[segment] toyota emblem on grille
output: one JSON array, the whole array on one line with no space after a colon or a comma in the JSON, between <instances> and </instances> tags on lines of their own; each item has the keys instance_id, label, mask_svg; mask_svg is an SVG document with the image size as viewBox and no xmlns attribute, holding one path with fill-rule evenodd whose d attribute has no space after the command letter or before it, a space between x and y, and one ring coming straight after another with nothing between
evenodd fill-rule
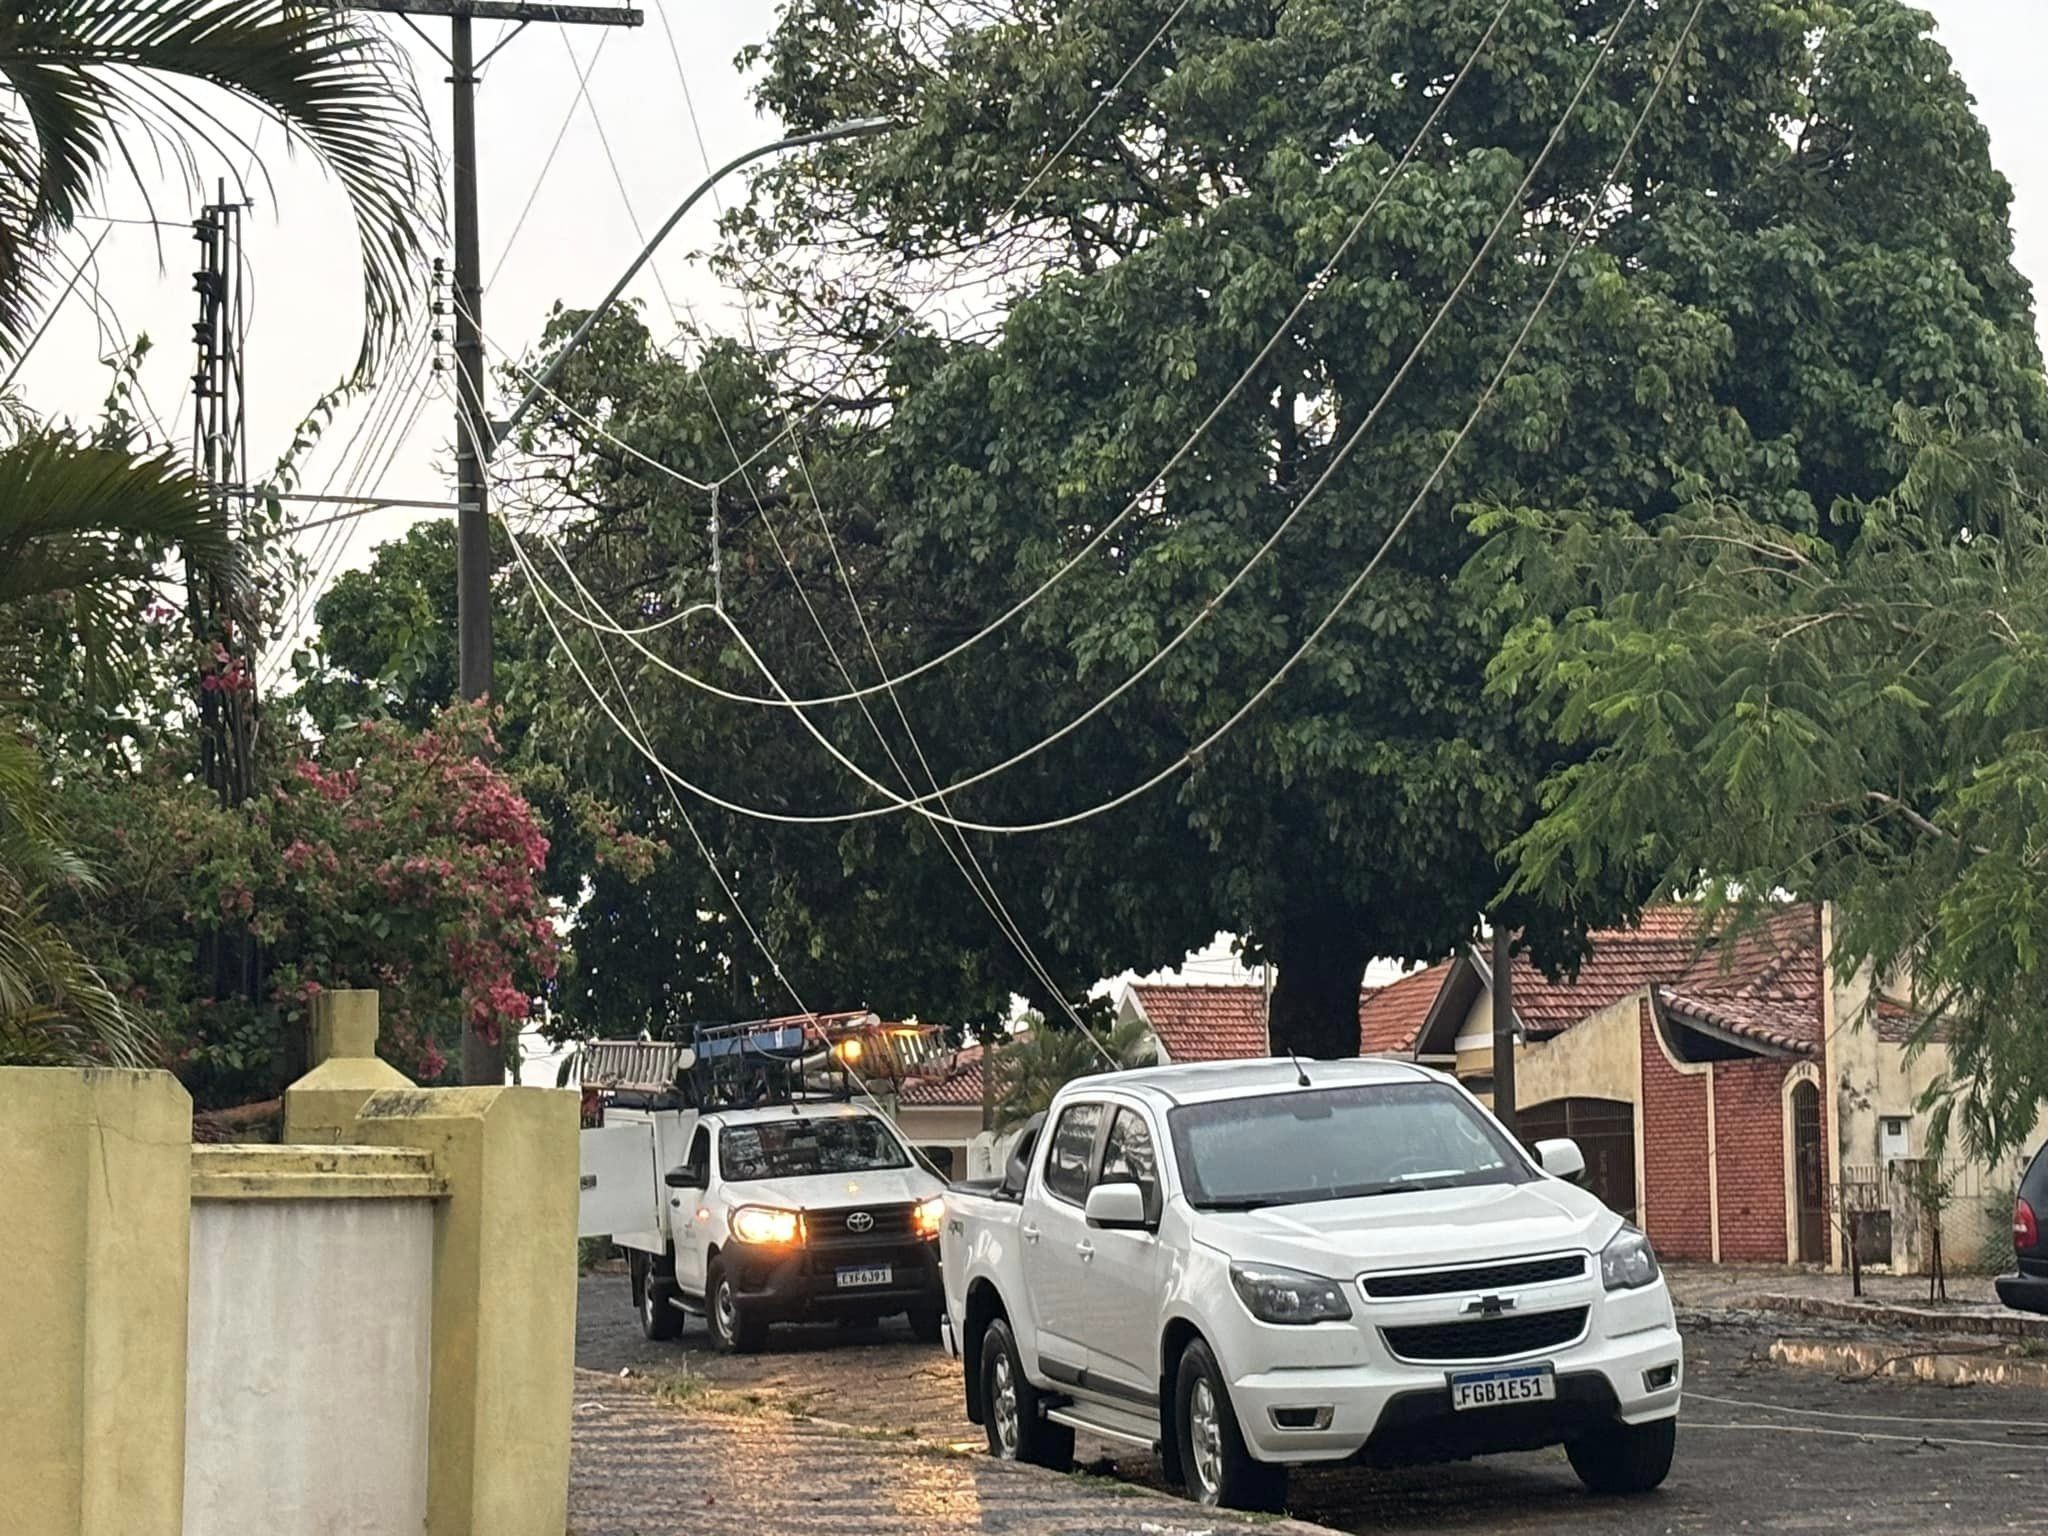
<instances>
[{"instance_id":1,"label":"toyota emblem on grille","mask_svg":"<svg viewBox=\"0 0 2048 1536\"><path fill-rule=\"evenodd\" d=\"M846 1225L849 1230L858 1233L863 1233L872 1229L875 1223L875 1217L868 1211L855 1211L847 1216Z\"/></svg>"},{"instance_id":2,"label":"toyota emblem on grille","mask_svg":"<svg viewBox=\"0 0 2048 1536\"><path fill-rule=\"evenodd\" d=\"M1493 1295L1487 1295L1467 1302L1462 1310L1467 1315L1478 1315L1488 1317L1497 1317L1516 1308L1516 1298Z\"/></svg>"}]
</instances>

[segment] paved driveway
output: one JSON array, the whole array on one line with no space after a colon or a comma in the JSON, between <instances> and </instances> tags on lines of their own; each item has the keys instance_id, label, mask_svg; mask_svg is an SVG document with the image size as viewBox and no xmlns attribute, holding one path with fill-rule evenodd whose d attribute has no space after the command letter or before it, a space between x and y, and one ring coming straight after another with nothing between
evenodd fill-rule
<instances>
[{"instance_id":1,"label":"paved driveway","mask_svg":"<svg viewBox=\"0 0 2048 1536\"><path fill-rule=\"evenodd\" d=\"M1354 1532L1494 1531L1522 1536L1593 1532L1834 1532L1960 1536L2048 1529L2041 1470L2048 1461L2048 1392L1991 1388L1953 1390L1894 1381L1851 1383L1762 1361L1771 1336L1746 1328L1693 1327L1688 1340L1688 1399L1677 1464L1663 1494L1642 1503L1585 1496L1559 1452L1392 1473L1343 1469L1296 1473L1289 1508L1299 1518ZM657 1345L640 1338L623 1276L590 1276L582 1283L578 1362L616 1375L621 1368L689 1386L672 1396L745 1414L750 1436L786 1433L792 1412L866 1429L879 1452L980 1443L960 1406L958 1367L937 1349L916 1345L899 1323L855 1335L827 1329L776 1330L769 1351L755 1357L719 1357L694 1319L679 1341ZM1146 1489L1157 1488L1157 1462L1084 1440L1080 1453L1089 1470ZM782 1481L796 1498L815 1470L810 1459L789 1465ZM932 1528L1006 1530L996 1499L986 1524ZM1151 1505L1136 1528L1165 1528ZM903 1475L927 1475L927 1461L912 1457ZM800 1529L767 1522L745 1530Z\"/></svg>"}]
</instances>

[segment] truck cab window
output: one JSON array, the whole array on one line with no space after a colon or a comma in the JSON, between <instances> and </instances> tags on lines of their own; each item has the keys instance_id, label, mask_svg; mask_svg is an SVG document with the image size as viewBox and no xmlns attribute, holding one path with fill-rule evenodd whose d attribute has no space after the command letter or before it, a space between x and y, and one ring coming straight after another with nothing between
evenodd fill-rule
<instances>
[{"instance_id":1,"label":"truck cab window","mask_svg":"<svg viewBox=\"0 0 2048 1536\"><path fill-rule=\"evenodd\" d=\"M1157 1165L1152 1136L1143 1118L1132 1108L1118 1108L1106 1139L1099 1183L1126 1182L1136 1183L1144 1194L1147 1211L1156 1213L1158 1206Z\"/></svg>"},{"instance_id":2,"label":"truck cab window","mask_svg":"<svg viewBox=\"0 0 2048 1536\"><path fill-rule=\"evenodd\" d=\"M1092 1156L1102 1115L1101 1104L1073 1104L1063 1112L1050 1141L1045 1164L1044 1179L1047 1190L1058 1198L1079 1205L1085 1198L1090 1182Z\"/></svg>"}]
</instances>

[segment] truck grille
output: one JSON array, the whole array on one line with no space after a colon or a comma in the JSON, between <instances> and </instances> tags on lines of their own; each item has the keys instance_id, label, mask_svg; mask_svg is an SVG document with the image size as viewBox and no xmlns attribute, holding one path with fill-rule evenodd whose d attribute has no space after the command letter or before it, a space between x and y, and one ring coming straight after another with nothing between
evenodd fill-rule
<instances>
[{"instance_id":1,"label":"truck grille","mask_svg":"<svg viewBox=\"0 0 2048 1536\"><path fill-rule=\"evenodd\" d=\"M813 1248L871 1246L903 1241L913 1235L913 1204L858 1206L809 1211L804 1215L807 1244ZM871 1219L867 1224L856 1224L863 1215Z\"/></svg>"},{"instance_id":2,"label":"truck grille","mask_svg":"<svg viewBox=\"0 0 2048 1536\"><path fill-rule=\"evenodd\" d=\"M1366 1296L1383 1299L1423 1297L1477 1291L1496 1292L1513 1288L1577 1278L1585 1273L1585 1255L1580 1254L1541 1259L1523 1260L1481 1267L1425 1272L1380 1274L1364 1277L1361 1284Z\"/></svg>"},{"instance_id":3,"label":"truck grille","mask_svg":"<svg viewBox=\"0 0 2048 1536\"><path fill-rule=\"evenodd\" d=\"M1561 1310L1448 1323L1383 1328L1382 1334L1390 1351L1400 1359L1418 1362L1457 1362L1502 1359L1571 1343L1585 1331L1590 1309L1579 1307Z\"/></svg>"}]
</instances>

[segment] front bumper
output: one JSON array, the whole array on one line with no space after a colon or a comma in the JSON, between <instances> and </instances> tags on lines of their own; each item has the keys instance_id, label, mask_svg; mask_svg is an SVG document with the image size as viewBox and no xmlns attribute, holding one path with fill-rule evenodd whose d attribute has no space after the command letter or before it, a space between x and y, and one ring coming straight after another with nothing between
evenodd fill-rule
<instances>
[{"instance_id":1,"label":"front bumper","mask_svg":"<svg viewBox=\"0 0 2048 1536\"><path fill-rule=\"evenodd\" d=\"M915 1239L886 1242L869 1248L836 1245L828 1249L768 1247L733 1244L721 1250L719 1257L734 1288L736 1302L749 1316L772 1322L877 1318L907 1311L944 1308L944 1296L936 1242ZM888 1267L892 1277L886 1285L843 1287L838 1284L840 1270Z\"/></svg>"},{"instance_id":2,"label":"front bumper","mask_svg":"<svg viewBox=\"0 0 2048 1536\"><path fill-rule=\"evenodd\" d=\"M1229 1387L1242 1431L1255 1457L1269 1462L1361 1461L1386 1465L1438 1461L1562 1444L1601 1422L1641 1424L1677 1414L1683 1383L1683 1344L1660 1286L1658 1294L1605 1299L1585 1335L1567 1346L1479 1365L1423 1364L1400 1360L1377 1348L1356 1349L1333 1324L1331 1339L1345 1359L1320 1363L1305 1349L1281 1365L1233 1376ZM1459 1372L1538 1363L1553 1366L1558 1387L1556 1401L1453 1411L1448 1378ZM1284 1358L1259 1350L1230 1352L1239 1360Z\"/></svg>"}]
</instances>

